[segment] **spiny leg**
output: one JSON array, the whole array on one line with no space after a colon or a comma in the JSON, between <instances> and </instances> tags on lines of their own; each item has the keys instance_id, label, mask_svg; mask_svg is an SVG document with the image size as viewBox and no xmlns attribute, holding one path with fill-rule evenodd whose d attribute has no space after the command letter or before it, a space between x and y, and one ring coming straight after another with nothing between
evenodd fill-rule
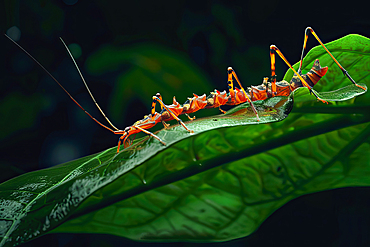
<instances>
[{"instance_id":1,"label":"spiny leg","mask_svg":"<svg viewBox=\"0 0 370 247\"><path fill-rule=\"evenodd\" d=\"M125 145L124 144L128 137L128 135L124 136L126 135L122 135L119 139L118 141L117 152L118 154L120 150L121 142L122 142L125 147Z\"/></svg>"},{"instance_id":2,"label":"spiny leg","mask_svg":"<svg viewBox=\"0 0 370 247\"><path fill-rule=\"evenodd\" d=\"M228 83L228 89L230 96L230 98L233 100L231 101L235 101L235 94L234 87L233 83L232 74L233 69L230 66L228 69L228 80L227 85Z\"/></svg>"},{"instance_id":3,"label":"spiny leg","mask_svg":"<svg viewBox=\"0 0 370 247\"><path fill-rule=\"evenodd\" d=\"M156 96L153 96L153 102L156 101L158 101L163 108L166 109L167 112L176 120L188 131L191 133L192 133L194 132L186 127L186 126L181 119L176 116L163 102L161 99ZM152 110L153 112L153 109Z\"/></svg>"},{"instance_id":4,"label":"spiny leg","mask_svg":"<svg viewBox=\"0 0 370 247\"><path fill-rule=\"evenodd\" d=\"M270 52L275 51L289 67L289 68L293 70L293 71L298 77L301 81L303 85L309 89L311 93L313 93L316 98L324 103L329 103L326 101L321 99L315 92L311 90L312 88L310 86L303 78L291 65L287 60L283 54L281 52L275 45L271 45L270 48Z\"/></svg>"},{"instance_id":5,"label":"spiny leg","mask_svg":"<svg viewBox=\"0 0 370 247\"><path fill-rule=\"evenodd\" d=\"M307 27L305 31L304 41L301 55L300 64L298 71L299 73L301 70L304 52L305 51L309 32L313 33L312 34L320 44L330 56L333 60L338 66L342 71L345 76L355 85L360 88L364 90L366 90L365 88L357 84L352 78L349 74L343 67L336 59L326 47L311 27Z\"/></svg>"},{"instance_id":6,"label":"spiny leg","mask_svg":"<svg viewBox=\"0 0 370 247\"><path fill-rule=\"evenodd\" d=\"M256 116L258 122L259 121L260 121L257 110L255 108L252 102L246 93L243 87L234 70L230 67L228 69L228 86L230 94L230 95L232 98L235 97L234 87L233 85L233 81L232 77L234 76L234 77L238 83L242 91L247 99L247 100L250 104Z\"/></svg>"},{"instance_id":7,"label":"spiny leg","mask_svg":"<svg viewBox=\"0 0 370 247\"><path fill-rule=\"evenodd\" d=\"M262 86L263 85L264 85L266 89L266 95L269 95L268 78L269 79L268 77L264 77L263 80ZM275 84L275 91L276 89L276 82Z\"/></svg>"},{"instance_id":8,"label":"spiny leg","mask_svg":"<svg viewBox=\"0 0 370 247\"><path fill-rule=\"evenodd\" d=\"M166 129L171 125L167 123L164 122L166 121L161 121L165 129Z\"/></svg>"},{"instance_id":9,"label":"spiny leg","mask_svg":"<svg viewBox=\"0 0 370 247\"><path fill-rule=\"evenodd\" d=\"M219 106L219 110L224 114L227 112L223 110L222 111L221 106Z\"/></svg>"},{"instance_id":10,"label":"spiny leg","mask_svg":"<svg viewBox=\"0 0 370 247\"><path fill-rule=\"evenodd\" d=\"M196 116L192 117L190 117L186 112L185 114L188 118L191 122L192 121L196 119Z\"/></svg>"},{"instance_id":11,"label":"spiny leg","mask_svg":"<svg viewBox=\"0 0 370 247\"><path fill-rule=\"evenodd\" d=\"M130 142L128 138L130 135L130 131L133 130L134 130L134 128L138 129L143 132L149 135L150 135L159 141L164 145L166 145L166 143L162 141L159 137L152 133L138 126L132 126L127 128L130 130L126 131L118 131L115 133L119 134L123 134L119 139L117 148L117 152L118 154L120 150L120 146L123 144L124 147L128 147L125 145L127 141L128 142L128 146L130 146L135 138L136 137L136 133L132 141Z\"/></svg>"},{"instance_id":12,"label":"spiny leg","mask_svg":"<svg viewBox=\"0 0 370 247\"><path fill-rule=\"evenodd\" d=\"M179 119L175 113L169 109L168 108L163 102L162 97L159 92L158 94L157 92L156 96L153 96L153 99L151 111L151 115L154 116L155 112L155 107L157 102L159 102L161 108L161 112L164 109L175 119L187 130L192 133L192 131L188 129L182 121L183 120ZM163 121L162 122L162 123L166 129L167 128L171 125L169 124L168 124ZM194 120L195 118L196 117L192 118L190 116L186 114L186 115L190 120ZM176 102L174 97L174 104Z\"/></svg>"},{"instance_id":13,"label":"spiny leg","mask_svg":"<svg viewBox=\"0 0 370 247\"><path fill-rule=\"evenodd\" d=\"M274 50L270 49L270 53L271 67L271 90L272 96L276 96L277 92L276 83L276 76L277 78L275 71L275 54Z\"/></svg>"},{"instance_id":14,"label":"spiny leg","mask_svg":"<svg viewBox=\"0 0 370 247\"><path fill-rule=\"evenodd\" d=\"M159 93L157 93L156 96L162 101L163 101L162 98L161 94ZM163 110L163 106L161 105L160 104L161 112Z\"/></svg>"},{"instance_id":15,"label":"spiny leg","mask_svg":"<svg viewBox=\"0 0 370 247\"><path fill-rule=\"evenodd\" d=\"M158 98L162 99L161 95L158 93L157 92L156 96L153 96L153 99L151 109L151 116L154 116L155 114L155 109L157 101L156 98ZM163 109L162 105L161 107L161 111Z\"/></svg>"},{"instance_id":16,"label":"spiny leg","mask_svg":"<svg viewBox=\"0 0 370 247\"><path fill-rule=\"evenodd\" d=\"M136 126L133 126L136 128L149 135L151 135L151 136L159 141L164 145L166 145L166 143L162 141L159 137L149 131L146 130L140 127Z\"/></svg>"}]
</instances>

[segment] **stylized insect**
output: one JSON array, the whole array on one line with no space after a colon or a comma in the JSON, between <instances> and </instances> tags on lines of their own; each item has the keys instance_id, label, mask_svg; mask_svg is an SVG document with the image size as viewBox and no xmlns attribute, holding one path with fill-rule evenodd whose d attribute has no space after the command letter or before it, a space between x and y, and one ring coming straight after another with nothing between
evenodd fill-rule
<instances>
[{"instance_id":1,"label":"stylized insect","mask_svg":"<svg viewBox=\"0 0 370 247\"><path fill-rule=\"evenodd\" d=\"M294 69L281 52L275 45L270 45L271 73L270 82L266 76L262 84L248 88L248 93L246 92L236 74L230 66L228 69L228 93L216 90L208 96L204 95L200 96L193 94L194 97L190 98L182 105L178 103L174 96L172 105L165 105L159 92L153 98L151 113L140 120L122 130L115 127L101 109L90 91L85 80L70 51L62 39L61 40L77 69L83 82L96 106L112 128L101 123L87 112L54 77L51 73L44 68L39 62L17 43L5 34L6 38L7 37L37 63L68 95L86 114L101 126L116 134L121 135L118 142L117 152L118 154L122 142L124 146L131 145L132 141L128 137L139 132L144 132L166 145L160 138L147 130L161 122L166 129L170 125L165 122L173 120L177 120L188 132L192 133L178 116L182 114L186 115L191 120L196 119L188 115L204 108L219 108L221 112L226 113L220 107L224 105L237 105L248 101L255 114L258 122L259 120L258 114L252 102L278 96L287 96L298 87L307 87L315 96L321 102L328 103L319 97L315 92L311 90L320 79L326 74L328 67L321 68L318 58L314 63L310 71L306 74L301 74L302 61L308 38L310 32L317 40L352 83L366 91L366 89L356 83L325 46L311 27L306 27L303 46L298 72ZM276 82L275 65L275 53L293 70L294 75L290 82L284 81ZM160 105L161 110L159 113L154 110L158 102ZM233 78L235 78L240 88L234 87Z\"/></svg>"}]
</instances>

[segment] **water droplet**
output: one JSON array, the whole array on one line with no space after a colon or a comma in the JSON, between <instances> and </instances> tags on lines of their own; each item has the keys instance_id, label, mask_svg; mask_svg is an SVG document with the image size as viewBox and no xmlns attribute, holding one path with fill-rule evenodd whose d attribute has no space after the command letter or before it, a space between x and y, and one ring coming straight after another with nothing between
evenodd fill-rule
<instances>
[{"instance_id":1,"label":"water droplet","mask_svg":"<svg viewBox=\"0 0 370 247\"><path fill-rule=\"evenodd\" d=\"M200 164L199 162L199 166L202 166L201 162Z\"/></svg>"},{"instance_id":2,"label":"water droplet","mask_svg":"<svg viewBox=\"0 0 370 247\"><path fill-rule=\"evenodd\" d=\"M143 184L146 184L147 183L145 179L142 180Z\"/></svg>"}]
</instances>

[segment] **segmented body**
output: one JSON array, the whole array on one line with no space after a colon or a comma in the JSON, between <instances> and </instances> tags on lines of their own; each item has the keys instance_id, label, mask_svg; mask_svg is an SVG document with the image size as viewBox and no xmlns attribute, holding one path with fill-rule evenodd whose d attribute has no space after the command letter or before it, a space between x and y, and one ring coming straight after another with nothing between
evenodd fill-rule
<instances>
[{"instance_id":1,"label":"segmented body","mask_svg":"<svg viewBox=\"0 0 370 247\"><path fill-rule=\"evenodd\" d=\"M175 115L190 114L203 109L216 108L225 105L238 105L247 102L249 97L252 101L264 100L276 96L288 96L291 92L300 87L305 87L297 76L293 76L290 82L284 81L276 82L276 92L274 93L272 89L272 83L265 78L261 85L249 87L245 96L244 92L240 88L235 87L227 93L226 91L221 92L216 90L207 96L204 94L200 96L193 94L193 98L190 98L182 105L176 101L175 96L173 99L173 104L167 106ZM327 71L327 67L322 68L320 65L319 60L316 60L311 70L306 74L301 75L309 85L311 88L324 76ZM166 122L174 119L167 110L163 109L161 112L161 120Z\"/></svg>"},{"instance_id":2,"label":"segmented body","mask_svg":"<svg viewBox=\"0 0 370 247\"><path fill-rule=\"evenodd\" d=\"M223 112L220 107L224 105L237 105L245 102L249 103L256 116L257 121L259 121L258 113L253 104L254 101L263 100L277 96L288 96L291 92L300 87L306 87L311 90L314 86L326 73L328 69L327 67L322 68L318 60L315 61L310 71L305 74L301 73L303 57L309 33L311 33L330 56L342 71L345 76L356 86L365 90L367 90L356 83L325 46L311 27L307 27L305 31L305 35L301 57L299 64L298 72L294 69L278 48L274 45L270 45L271 71L271 77L269 82L268 78L264 78L262 84L257 86L252 86L246 90L242 86L234 70L230 66L228 69L228 93L225 91L221 92L216 90L208 95L199 96L195 94L182 105L178 103L174 96L172 105L165 105L159 92L153 98L151 113L140 120L122 130L120 130L112 124L96 102L89 89L73 57L65 43L62 41L73 61L91 97L98 108L111 127L106 126L90 115L69 93L43 66L17 43L6 35L9 39L21 49L37 63L66 93L88 116L101 126L116 134L121 135L118 142L117 153L119 152L121 143L130 145L129 136L141 132L148 134L165 145L165 143L157 136L147 130L161 122L166 127L170 126L166 122L173 120L177 120L188 132L194 132L188 128L178 116L184 114L191 120L195 119L188 115L203 109L212 108L218 108ZM290 82L284 81L276 82L275 65L275 52L285 62L294 73L294 75ZM316 98L323 103L328 103L321 99L314 91L311 91ZM158 114L155 110L157 102L160 104L161 110ZM241 88L234 87L234 83L233 79L234 77Z\"/></svg>"}]
</instances>

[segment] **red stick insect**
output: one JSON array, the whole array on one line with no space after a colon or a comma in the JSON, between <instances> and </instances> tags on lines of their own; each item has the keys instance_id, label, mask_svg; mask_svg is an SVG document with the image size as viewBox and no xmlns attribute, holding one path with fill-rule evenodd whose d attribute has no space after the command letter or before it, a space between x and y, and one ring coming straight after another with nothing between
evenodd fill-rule
<instances>
[{"instance_id":1,"label":"red stick insect","mask_svg":"<svg viewBox=\"0 0 370 247\"><path fill-rule=\"evenodd\" d=\"M37 63L68 95L88 116L101 126L116 134L121 135L118 142L117 153L119 152L121 144L128 147L132 143L128 137L141 131L160 141L163 145L167 145L160 138L147 130L161 122L166 129L169 125L166 122L173 120L177 120L188 132L192 133L178 116L184 114L191 120L196 119L188 115L204 108L219 108L221 112L226 113L220 107L224 105L237 105L248 101L258 121L259 119L258 113L253 104L253 101L262 100L276 96L287 96L298 87L307 87L316 98L324 103L328 103L317 95L312 89L317 82L326 74L328 67L321 68L319 60L315 61L310 71L306 74L301 74L302 61L308 38L310 32L317 40L352 83L366 91L366 89L356 83L325 46L311 27L306 27L303 46L298 72L294 69L281 52L275 45L270 45L271 73L270 83L265 76L262 85L248 87L248 94L245 90L235 72L230 66L228 69L228 93L216 90L208 96L204 95L200 96L193 94L194 97L190 98L182 105L178 103L174 96L172 105L165 105L159 92L153 98L151 113L140 120L122 130L120 130L114 126L99 106L92 94L78 66L68 48L62 39L61 40L72 59L79 73L81 78L91 97L97 107L111 127L106 126L90 115L70 94L39 62L17 43L6 35L4 35L8 38ZM280 57L294 72L294 76L290 82L282 81L276 83L275 64L275 53L277 53ZM156 103L159 103L161 110L159 113L155 111ZM234 87L233 77L241 88Z\"/></svg>"}]
</instances>

